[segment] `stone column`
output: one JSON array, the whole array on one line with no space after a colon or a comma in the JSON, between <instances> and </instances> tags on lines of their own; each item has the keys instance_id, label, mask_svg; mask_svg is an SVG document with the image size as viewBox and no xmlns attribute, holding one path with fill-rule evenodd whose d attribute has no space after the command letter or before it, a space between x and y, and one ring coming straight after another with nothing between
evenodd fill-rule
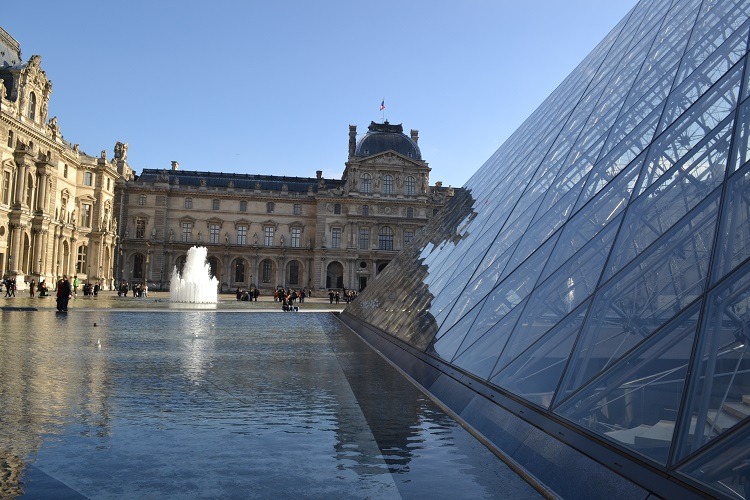
<instances>
[{"instance_id":1,"label":"stone column","mask_svg":"<svg viewBox=\"0 0 750 500\"><path fill-rule=\"evenodd\" d=\"M11 239L11 248L9 257L13 260L9 264L9 269L12 275L16 275L20 273L19 266L22 257L21 253L21 241L24 225L17 223L10 223L9 226L12 232Z\"/></svg>"}]
</instances>

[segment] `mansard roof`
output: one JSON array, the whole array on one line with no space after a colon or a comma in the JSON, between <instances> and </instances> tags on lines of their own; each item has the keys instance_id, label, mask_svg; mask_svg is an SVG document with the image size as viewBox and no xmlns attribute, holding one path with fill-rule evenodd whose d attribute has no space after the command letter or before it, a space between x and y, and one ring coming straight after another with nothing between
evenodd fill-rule
<instances>
[{"instance_id":1,"label":"mansard roof","mask_svg":"<svg viewBox=\"0 0 750 500\"><path fill-rule=\"evenodd\" d=\"M223 188L233 187L237 189L255 189L281 191L285 184L289 192L307 192L311 185L313 192L318 192L319 179L307 177L274 176L268 175L226 173L216 172L155 169L144 169L141 174L135 180L146 183L167 182L174 185L178 184L182 186L200 186L203 180L206 187ZM343 181L332 179L323 179L327 188L334 188L343 185Z\"/></svg>"}]
</instances>

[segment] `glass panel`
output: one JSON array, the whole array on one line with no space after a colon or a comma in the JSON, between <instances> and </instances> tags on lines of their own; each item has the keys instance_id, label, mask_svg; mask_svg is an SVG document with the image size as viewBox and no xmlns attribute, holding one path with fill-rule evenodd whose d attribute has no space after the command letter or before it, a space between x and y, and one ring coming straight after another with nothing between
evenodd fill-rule
<instances>
[{"instance_id":1,"label":"glass panel","mask_svg":"<svg viewBox=\"0 0 750 500\"><path fill-rule=\"evenodd\" d=\"M722 497L731 498L750 498L750 425L746 425L735 433L704 452L678 470L683 473L702 483L714 488ZM750 409L749 404L746 409Z\"/></svg>"},{"instance_id":2,"label":"glass panel","mask_svg":"<svg viewBox=\"0 0 750 500\"><path fill-rule=\"evenodd\" d=\"M625 171L605 187L597 197L584 207L564 226L558 244L548 262L543 274L543 278L548 276L594 237L623 211L627 205L640 167L638 164L633 164Z\"/></svg>"},{"instance_id":3,"label":"glass panel","mask_svg":"<svg viewBox=\"0 0 750 500\"><path fill-rule=\"evenodd\" d=\"M730 178L727 188L722 216L722 223L718 237L717 254L714 261L712 281L716 282L724 276L750 256L750 165Z\"/></svg>"},{"instance_id":4,"label":"glass panel","mask_svg":"<svg viewBox=\"0 0 750 500\"><path fill-rule=\"evenodd\" d=\"M706 296L707 310L704 317L690 384L689 397L681 422L681 428L695 428L698 432L680 432L676 458L680 459L699 449L708 442L736 425L748 416L748 412L738 413L750 399L750 330L747 325L750 314L750 266L746 265Z\"/></svg>"},{"instance_id":5,"label":"glass panel","mask_svg":"<svg viewBox=\"0 0 750 500\"><path fill-rule=\"evenodd\" d=\"M598 377L557 409L557 413L598 434L605 436L622 446L629 448L662 464L666 463L671 444L682 396L698 320L699 308L696 304L621 360L603 375Z\"/></svg>"},{"instance_id":6,"label":"glass panel","mask_svg":"<svg viewBox=\"0 0 750 500\"><path fill-rule=\"evenodd\" d=\"M594 292L611 247L617 228L617 224L611 224L540 286L536 287L523 314L499 360L497 369L501 369L523 350L549 330Z\"/></svg>"},{"instance_id":7,"label":"glass panel","mask_svg":"<svg viewBox=\"0 0 750 500\"><path fill-rule=\"evenodd\" d=\"M746 23L742 30L735 31L728 40L705 60L693 74L677 88L670 93L670 97L659 130L664 130L680 115L704 94L708 88L721 78L732 66L744 56L747 44L748 28Z\"/></svg>"},{"instance_id":8,"label":"glass panel","mask_svg":"<svg viewBox=\"0 0 750 500\"><path fill-rule=\"evenodd\" d=\"M739 170L750 158L750 144L749 140L750 134L750 100L747 100L741 105L736 129L734 145L734 152L732 164L732 171Z\"/></svg>"},{"instance_id":9,"label":"glass panel","mask_svg":"<svg viewBox=\"0 0 750 500\"><path fill-rule=\"evenodd\" d=\"M494 367L499 356L525 305L525 300L512 311L504 316L487 330L480 333L476 329L472 330L461 348L461 353L451 362L455 365L465 369L484 379L488 378Z\"/></svg>"},{"instance_id":10,"label":"glass panel","mask_svg":"<svg viewBox=\"0 0 750 500\"><path fill-rule=\"evenodd\" d=\"M561 376L568 360L590 302L587 301L562 321L494 377L489 381L547 409L550 405Z\"/></svg>"},{"instance_id":11,"label":"glass panel","mask_svg":"<svg viewBox=\"0 0 750 500\"><path fill-rule=\"evenodd\" d=\"M715 193L655 244L637 261L627 267L596 294L592 308L574 353L573 362L567 373L563 384L565 396L605 369L694 300L704 290L709 257L713 242L718 203L718 197Z\"/></svg>"},{"instance_id":12,"label":"glass panel","mask_svg":"<svg viewBox=\"0 0 750 500\"><path fill-rule=\"evenodd\" d=\"M605 273L605 279L609 278L640 253L708 195L715 188L723 181L727 160L732 121L730 116L723 127L719 127L704 141L702 146L694 149L692 153L685 157L645 193L630 204L627 210L626 217Z\"/></svg>"},{"instance_id":13,"label":"glass panel","mask_svg":"<svg viewBox=\"0 0 750 500\"><path fill-rule=\"evenodd\" d=\"M737 65L733 70L714 86L693 106L680 118L676 124L655 141L651 148L650 158L644 166L644 170L639 179L638 194L642 193L665 172L671 168L727 116L735 108L739 86L739 77L741 73L741 65Z\"/></svg>"},{"instance_id":14,"label":"glass panel","mask_svg":"<svg viewBox=\"0 0 750 500\"><path fill-rule=\"evenodd\" d=\"M477 304L475 308L467 314L449 330L434 342L432 349L437 356L447 361L452 359L467 334L470 330L481 308L481 304Z\"/></svg>"}]
</instances>

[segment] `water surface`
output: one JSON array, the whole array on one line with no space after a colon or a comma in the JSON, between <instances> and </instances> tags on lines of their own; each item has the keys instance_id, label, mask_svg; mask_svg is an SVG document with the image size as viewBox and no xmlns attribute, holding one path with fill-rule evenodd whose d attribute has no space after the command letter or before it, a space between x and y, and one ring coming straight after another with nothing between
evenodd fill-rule
<instances>
[{"instance_id":1,"label":"water surface","mask_svg":"<svg viewBox=\"0 0 750 500\"><path fill-rule=\"evenodd\" d=\"M202 311L114 312L88 310L59 314L50 311L1 313L0 352L0 497L60 498L537 498L538 494L331 315Z\"/></svg>"}]
</instances>

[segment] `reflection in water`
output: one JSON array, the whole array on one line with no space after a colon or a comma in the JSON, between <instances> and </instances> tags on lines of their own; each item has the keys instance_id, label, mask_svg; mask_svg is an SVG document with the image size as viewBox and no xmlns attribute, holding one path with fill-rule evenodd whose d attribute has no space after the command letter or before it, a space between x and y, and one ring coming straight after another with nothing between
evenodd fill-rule
<instances>
[{"instance_id":1,"label":"reflection in water","mask_svg":"<svg viewBox=\"0 0 750 500\"><path fill-rule=\"evenodd\" d=\"M433 303L437 295L452 297L461 292L465 283L456 284L446 281L456 269L450 264L437 267L431 265L436 256L444 255L446 247L453 248L470 235L468 228L477 216L474 205L475 201L468 189L458 189L446 209L418 234L414 242L398 254L394 260L362 294L358 299L347 306L346 312L403 340L421 350L427 349L435 339L439 326L436 318L443 309L452 305L450 300L440 304Z\"/></svg>"},{"instance_id":2,"label":"reflection in water","mask_svg":"<svg viewBox=\"0 0 750 500\"><path fill-rule=\"evenodd\" d=\"M343 328L333 316L310 314L242 314L200 311L188 313L77 312L61 319L52 313L3 313L6 327L0 343L0 497L40 494L38 477L57 488L89 497L236 497L261 496L347 498L352 496L386 498L429 496L435 492L478 498L535 496L534 492L494 457L357 338Z\"/></svg>"}]
</instances>

